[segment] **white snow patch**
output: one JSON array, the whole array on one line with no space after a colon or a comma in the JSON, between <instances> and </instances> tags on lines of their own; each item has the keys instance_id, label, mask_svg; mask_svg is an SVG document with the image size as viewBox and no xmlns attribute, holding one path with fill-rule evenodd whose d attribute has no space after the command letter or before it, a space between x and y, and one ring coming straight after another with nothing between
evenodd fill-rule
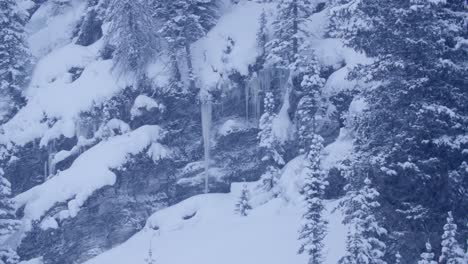
<instances>
[{"instance_id":1,"label":"white snow patch","mask_svg":"<svg viewBox=\"0 0 468 264\"><path fill-rule=\"evenodd\" d=\"M218 134L224 136L228 135L228 134L245 130L251 127L251 126L244 121L237 119L227 119L218 129Z\"/></svg>"},{"instance_id":2,"label":"white snow patch","mask_svg":"<svg viewBox=\"0 0 468 264\"><path fill-rule=\"evenodd\" d=\"M88 64L78 79L70 83L67 78L59 78L69 73L51 73L56 70L61 72L69 66L68 59L61 60L62 57L56 56L55 52L44 58L44 64L40 63L36 70L37 74L33 78L33 83L28 92L28 104L24 107L7 123L2 126L3 132L0 136L0 142L5 143L12 142L19 145L23 145L37 138L48 137L42 142L45 143L51 139L61 135L72 136L71 131L73 120L76 120L80 112L88 109L95 105L99 105L116 93L126 85L124 80L117 82L111 72L112 62L108 60L104 61L93 61ZM49 131L50 125L49 120L54 118L63 121ZM77 46L64 47L64 49L70 48L69 52L78 52L83 51L82 54L89 54ZM86 55L76 60L77 64L84 63ZM53 78L49 81L43 76L56 76L57 79ZM57 50L59 54L63 50ZM50 56L54 59L49 60ZM50 72L46 73L49 68Z\"/></svg>"},{"instance_id":3,"label":"white snow patch","mask_svg":"<svg viewBox=\"0 0 468 264\"><path fill-rule=\"evenodd\" d=\"M353 149L353 139L348 130L341 127L339 135L336 141L326 146L323 152L324 157L322 160L322 165L323 169L328 170L334 167L340 167L341 162L348 158L352 155Z\"/></svg>"},{"instance_id":4,"label":"white snow patch","mask_svg":"<svg viewBox=\"0 0 468 264\"><path fill-rule=\"evenodd\" d=\"M300 244L297 239L301 218L301 209L278 198L272 200L264 205L254 208L247 217L242 217L234 213L234 205L237 201L238 193L229 194L211 194L195 196L176 205L162 210L153 215L148 221L146 228L121 245L85 263L88 264L125 264L130 263L143 264L148 256L148 252L150 245L158 263L165 264L201 263L208 264L222 263L227 264L249 264L266 263L273 264L296 263L307 263L307 256L296 254ZM330 221L329 233L325 240L325 264L336 264L344 251L345 229L341 223L342 216L339 211L331 212L337 203L328 201L327 206L326 218Z\"/></svg>"},{"instance_id":5,"label":"white snow patch","mask_svg":"<svg viewBox=\"0 0 468 264\"><path fill-rule=\"evenodd\" d=\"M163 159L171 157L172 153L172 152L170 149L163 145L157 142L153 142L149 148L147 152L148 156L151 157L154 162L156 162Z\"/></svg>"},{"instance_id":6,"label":"white snow patch","mask_svg":"<svg viewBox=\"0 0 468 264\"><path fill-rule=\"evenodd\" d=\"M144 109L147 111L149 111L155 108L159 109L160 111L164 111L165 107L160 103L159 103L155 100L145 95L139 95L135 100L133 105L130 111L132 119L141 115L142 113L142 109Z\"/></svg>"},{"instance_id":7,"label":"white snow patch","mask_svg":"<svg viewBox=\"0 0 468 264\"><path fill-rule=\"evenodd\" d=\"M54 218L50 217L46 217L45 219L41 221L40 226L41 229L44 230L53 229L57 229L59 227L57 222Z\"/></svg>"},{"instance_id":8,"label":"white snow patch","mask_svg":"<svg viewBox=\"0 0 468 264\"><path fill-rule=\"evenodd\" d=\"M19 264L43 264L43 262L42 258L35 258L30 260L24 261L19 262Z\"/></svg>"},{"instance_id":9,"label":"white snow patch","mask_svg":"<svg viewBox=\"0 0 468 264\"><path fill-rule=\"evenodd\" d=\"M41 5L41 6L33 15L26 26L26 30L29 34L29 45L32 53L35 57L40 58L56 48L68 44L73 35L73 33L85 10L87 2L79 0L69 1L70 5L63 5L60 10L57 10L54 1L49 1Z\"/></svg>"},{"instance_id":10,"label":"white snow patch","mask_svg":"<svg viewBox=\"0 0 468 264\"><path fill-rule=\"evenodd\" d=\"M290 139L291 135L293 135L293 131L294 127L289 115L288 111L290 107L290 102L289 98L291 89L291 85L289 83L286 87L286 90L283 97L283 104L281 107L279 112L273 120L272 123L272 129L273 133L277 139L281 142L285 142Z\"/></svg>"},{"instance_id":11,"label":"white snow patch","mask_svg":"<svg viewBox=\"0 0 468 264\"><path fill-rule=\"evenodd\" d=\"M280 196L265 203L252 203L253 208L247 217L242 217L235 213L235 205L239 198L243 183L233 183L230 194L205 194L192 197L175 205L157 212L147 220L146 227L123 244L112 249L85 263L88 264L144 264L150 247L159 264L178 264L193 263L216 264L220 263L229 264L256 264L260 263L279 264L290 263L307 264L307 256L296 254L299 247L298 235L303 208L302 198L299 194L303 157L300 156L288 163L283 171L279 184L283 191ZM329 221L328 232L324 242L324 264L336 264L345 252L346 228L342 223L343 217L341 211L335 209L340 201L335 201L326 201L326 210L323 216ZM253 195L258 182L247 183L247 187Z\"/></svg>"},{"instance_id":12,"label":"white snow patch","mask_svg":"<svg viewBox=\"0 0 468 264\"><path fill-rule=\"evenodd\" d=\"M41 184L15 197L15 202L18 207L25 205L23 222L24 221L26 231L30 228L31 221L40 219L43 214L57 203L68 202L68 209L60 213L61 217L74 217L82 205L93 192L107 185L114 185L117 176L110 170L117 168L126 162L127 158L142 151L152 142L158 139L162 132L159 126L144 126L133 131L123 135L113 137L106 141L103 141L86 151L75 160L69 169L59 172L56 176Z\"/></svg>"},{"instance_id":13,"label":"white snow patch","mask_svg":"<svg viewBox=\"0 0 468 264\"><path fill-rule=\"evenodd\" d=\"M177 184L182 185L195 186L200 184L204 182L205 180L205 171L202 172L192 177L186 178L182 178L177 181ZM226 174L227 173L220 168L214 167L210 167L208 170L209 179L208 180L209 182L216 181L220 181ZM204 161L203 163L200 165L204 165Z\"/></svg>"},{"instance_id":14,"label":"white snow patch","mask_svg":"<svg viewBox=\"0 0 468 264\"><path fill-rule=\"evenodd\" d=\"M202 85L211 88L215 87L222 74L237 71L244 75L248 75L248 66L254 62L258 54L256 39L256 35L259 28L259 18L264 8L265 9L271 8L272 5L258 3L251 1L243 1L229 9L220 19L215 27L203 38L198 41L192 46L193 52L194 70ZM224 52L231 39L234 43L230 55Z\"/></svg>"}]
</instances>

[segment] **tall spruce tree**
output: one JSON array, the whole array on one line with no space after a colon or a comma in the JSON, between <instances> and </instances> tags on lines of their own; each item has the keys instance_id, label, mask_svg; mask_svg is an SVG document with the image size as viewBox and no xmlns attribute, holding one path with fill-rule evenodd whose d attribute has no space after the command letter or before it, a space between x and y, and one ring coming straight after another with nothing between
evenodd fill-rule
<instances>
[{"instance_id":1,"label":"tall spruce tree","mask_svg":"<svg viewBox=\"0 0 468 264\"><path fill-rule=\"evenodd\" d=\"M267 24L267 16L265 10L263 10L260 16L259 23L259 29L257 33L257 41L258 49L259 47L261 54L259 55L263 58L266 54L266 52L269 34Z\"/></svg>"},{"instance_id":2,"label":"tall spruce tree","mask_svg":"<svg viewBox=\"0 0 468 264\"><path fill-rule=\"evenodd\" d=\"M161 21L162 25L159 32L167 43L173 65L177 59L177 54L182 52L185 58L185 62L188 70L189 90L196 92L196 78L194 74L194 70L192 60L191 44L206 35L209 29L215 25L218 17L218 5L217 0L159 0L156 5L156 17Z\"/></svg>"},{"instance_id":3,"label":"tall spruce tree","mask_svg":"<svg viewBox=\"0 0 468 264\"><path fill-rule=\"evenodd\" d=\"M377 215L380 204L378 201L379 194L376 189L372 186L370 179L366 177L362 183L358 185L357 184L349 185L345 188L348 190L346 198L342 204L345 209L345 216L344 223L348 225L349 229L346 244L346 254L340 261L341 264L385 264L384 257L386 249L386 244L382 241L382 237L387 234L387 230L381 226L380 220ZM359 178L358 175L352 175L352 177Z\"/></svg>"},{"instance_id":4,"label":"tall spruce tree","mask_svg":"<svg viewBox=\"0 0 468 264\"><path fill-rule=\"evenodd\" d=\"M321 95L321 91L326 81L320 77L320 66L315 55L312 51L306 56L300 56L300 60L298 64L300 68L301 76L302 80L299 89L295 89L296 95L300 98L295 115L297 120L298 134L300 145L306 147L302 150L306 152L311 144L311 140L317 132L316 114L320 107Z\"/></svg>"},{"instance_id":5,"label":"tall spruce tree","mask_svg":"<svg viewBox=\"0 0 468 264\"><path fill-rule=\"evenodd\" d=\"M252 207L250 204L250 194L246 184L244 183L242 187L241 194L238 201L235 206L235 212L242 216L247 216L249 211L253 208Z\"/></svg>"},{"instance_id":6,"label":"tall spruce tree","mask_svg":"<svg viewBox=\"0 0 468 264\"><path fill-rule=\"evenodd\" d=\"M26 103L22 93L29 80L29 73L31 66L31 56L26 43L24 28L28 14L23 13L15 0L4 0L0 2L0 123L4 122L10 118Z\"/></svg>"},{"instance_id":7,"label":"tall spruce tree","mask_svg":"<svg viewBox=\"0 0 468 264\"><path fill-rule=\"evenodd\" d=\"M448 212L448 217L447 215L446 223L443 228L444 232L442 236L442 240L441 244L442 248L441 250L441 254L439 258L439 263L444 264L461 264L465 263L464 258L463 250L456 240L457 226L454 222L454 218L453 217L452 212Z\"/></svg>"},{"instance_id":8,"label":"tall spruce tree","mask_svg":"<svg viewBox=\"0 0 468 264\"><path fill-rule=\"evenodd\" d=\"M435 255L434 254L432 251L432 247L430 243L428 242L426 242L425 247L426 247L426 251L425 252L421 254L421 258L418 262L418 264L437 264L437 261L434 260Z\"/></svg>"},{"instance_id":9,"label":"tall spruce tree","mask_svg":"<svg viewBox=\"0 0 468 264\"><path fill-rule=\"evenodd\" d=\"M3 171L0 167L0 263L5 264L15 264L19 262L19 258L14 249L8 243L8 238L17 231L22 223L16 218L14 205L11 199L11 186L9 181L3 176Z\"/></svg>"},{"instance_id":10,"label":"tall spruce tree","mask_svg":"<svg viewBox=\"0 0 468 264\"><path fill-rule=\"evenodd\" d=\"M348 45L372 58L373 62L356 68L349 77L367 81L371 88L362 93L368 106L356 126L356 151L366 156L362 161L373 178L382 197L386 221L393 230L413 230L404 234L412 234L430 229L433 233L443 222L443 213L450 207L456 215L464 216L468 207L468 173L464 151L468 146L468 110L466 102L468 98L468 63L468 51L463 43L468 37L465 21L466 12L461 1L403 0L388 1L384 0L347 1L348 25L341 33ZM421 208L424 214L408 215L407 205L413 208ZM408 237L398 240L406 248L415 242ZM414 253L408 258L415 260L418 256Z\"/></svg>"},{"instance_id":11,"label":"tall spruce tree","mask_svg":"<svg viewBox=\"0 0 468 264\"><path fill-rule=\"evenodd\" d=\"M285 164L281 155L282 151L282 147L281 143L277 138L273 130L273 122L276 116L275 109L274 97L272 92L267 92L264 99L264 112L261 116L259 126L260 130L258 135L260 151L262 156L261 160L266 166L266 170L261 178L264 188L269 192L276 184L280 166Z\"/></svg>"},{"instance_id":12,"label":"tall spruce tree","mask_svg":"<svg viewBox=\"0 0 468 264\"><path fill-rule=\"evenodd\" d=\"M279 0L277 5L278 13L273 22L274 33L274 37L268 44L269 52L267 58L267 62L275 66L293 70L295 66L298 57L301 44L304 43L305 37L303 28L303 24L312 13L313 11L313 6L309 0Z\"/></svg>"},{"instance_id":13,"label":"tall spruce tree","mask_svg":"<svg viewBox=\"0 0 468 264\"><path fill-rule=\"evenodd\" d=\"M325 174L320 165L321 153L323 149L323 139L318 135L314 135L311 141L310 149L307 155L306 165L302 173L305 180L301 193L305 202L305 212L303 215L303 223L300 231L299 240L301 241L301 245L299 249L299 254L306 253L309 257L308 264L319 264L323 262L323 255L322 251L324 246L323 240L325 237L328 222L324 219L323 214L325 208L323 202L323 198L326 186L329 184L324 178Z\"/></svg>"},{"instance_id":14,"label":"tall spruce tree","mask_svg":"<svg viewBox=\"0 0 468 264\"><path fill-rule=\"evenodd\" d=\"M157 26L153 17L152 6L150 0L110 0L106 14L106 19L110 24L106 40L107 44L115 47L113 57L115 68L121 73L133 73L138 80L145 74L146 68L151 61L155 59L156 55L160 49L160 42L155 27Z\"/></svg>"}]
</instances>

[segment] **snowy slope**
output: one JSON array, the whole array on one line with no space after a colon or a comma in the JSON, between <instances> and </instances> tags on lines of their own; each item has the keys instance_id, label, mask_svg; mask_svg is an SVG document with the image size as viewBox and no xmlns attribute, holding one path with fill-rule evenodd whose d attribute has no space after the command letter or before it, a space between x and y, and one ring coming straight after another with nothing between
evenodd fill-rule
<instances>
[{"instance_id":1,"label":"snowy slope","mask_svg":"<svg viewBox=\"0 0 468 264\"><path fill-rule=\"evenodd\" d=\"M300 177L304 162L302 156L297 156L284 167L278 185L280 196L272 199L258 188L258 182L248 183L253 209L247 217L242 217L235 213L234 209L242 188L242 183L234 183L231 188L231 192L227 194L209 194L194 196L180 203L157 212L147 220L146 227L123 244L90 260L85 264L144 264L148 257L150 247L156 263L167 264L183 264L187 263L204 264L216 264L220 263L231 264L253 264L264 263L275 264L294 263L298 264L307 263L307 257L296 254L299 247L297 239L304 205L299 192L304 180ZM325 218L329 221L328 233L324 241L325 264L336 264L344 254L347 229L342 223L342 214L338 208L339 200L326 201ZM324 170L328 169L346 159L352 150L352 140L346 130L342 130L337 141L327 146L322 157Z\"/></svg>"},{"instance_id":2,"label":"snowy slope","mask_svg":"<svg viewBox=\"0 0 468 264\"><path fill-rule=\"evenodd\" d=\"M300 182L299 175L301 169L302 159L299 157L288 164L284 170L281 182L283 193L277 198L272 199L265 203L255 203L257 183L248 183L253 195L253 209L247 217L242 217L234 213L234 206L240 194L241 184L233 184L231 194L213 194L201 195L190 198L178 204L155 213L148 221L145 228L123 244L85 263L88 264L144 264L148 257L150 246L156 263L167 264L177 264L192 263L215 264L219 263L232 264L251 264L266 263L273 264L296 263L307 263L307 256L296 254L299 246L297 239L301 219L302 203L296 187L301 186L290 184ZM327 201L326 206L326 217L329 221L328 233L324 242L326 246L324 250L326 264L335 264L344 253L345 247L346 227L341 223L342 217L340 210L334 210L339 201Z\"/></svg>"},{"instance_id":3,"label":"snowy slope","mask_svg":"<svg viewBox=\"0 0 468 264\"><path fill-rule=\"evenodd\" d=\"M72 0L67 7L59 12L54 11L52 2L44 3L34 14L27 25L30 48L37 60L32 75L31 81L25 93L28 103L10 121L1 126L0 143L9 144L24 145L36 139L46 136L47 140L41 142L45 145L49 139L63 135L70 138L75 135L75 124L80 113L104 102L117 93L127 85L128 81L125 77L115 75L112 71L112 60L99 60L99 52L102 47L102 41L99 41L88 47L72 44L72 37L77 24L84 13L86 4L82 1ZM73 70L78 70L82 72L74 77Z\"/></svg>"}]
</instances>

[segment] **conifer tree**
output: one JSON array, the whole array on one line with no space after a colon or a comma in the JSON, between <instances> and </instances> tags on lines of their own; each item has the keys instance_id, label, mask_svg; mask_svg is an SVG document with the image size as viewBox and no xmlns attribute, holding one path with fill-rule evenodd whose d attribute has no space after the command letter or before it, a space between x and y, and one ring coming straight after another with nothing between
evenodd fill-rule
<instances>
[{"instance_id":1,"label":"conifer tree","mask_svg":"<svg viewBox=\"0 0 468 264\"><path fill-rule=\"evenodd\" d=\"M195 83L196 79L194 75L194 70L192 60L191 44L206 35L209 29L214 26L218 17L218 6L216 0L162 0L157 2L156 7L156 16L162 21L162 26L159 32L166 42L171 52L172 59L174 60L177 54L182 51L184 55L186 64L188 70L189 90L196 91Z\"/></svg>"},{"instance_id":2,"label":"conifer tree","mask_svg":"<svg viewBox=\"0 0 468 264\"><path fill-rule=\"evenodd\" d=\"M345 217L344 221L349 227L346 244L346 255L340 261L341 264L386 264L383 258L385 254L386 246L381 237L387 234L387 230L381 226L376 215L381 204L377 201L379 194L372 184L369 178L365 178L362 186L355 186L349 185L346 187L348 190L345 201L341 205L345 207Z\"/></svg>"},{"instance_id":3,"label":"conifer tree","mask_svg":"<svg viewBox=\"0 0 468 264\"><path fill-rule=\"evenodd\" d=\"M259 23L259 29L257 33L257 44L261 52L261 57L263 57L266 55L266 51L268 39L268 33L267 22L267 18L265 10L263 10L260 16Z\"/></svg>"},{"instance_id":4,"label":"conifer tree","mask_svg":"<svg viewBox=\"0 0 468 264\"><path fill-rule=\"evenodd\" d=\"M274 31L274 37L268 44L269 53L267 57L268 63L278 67L280 67L292 70L293 66L296 62L300 46L304 41L303 29L301 27L306 20L312 13L313 5L307 0L279 0L277 7L278 13L273 23Z\"/></svg>"},{"instance_id":5,"label":"conifer tree","mask_svg":"<svg viewBox=\"0 0 468 264\"><path fill-rule=\"evenodd\" d=\"M253 208L251 206L250 203L250 194L246 184L244 183L242 187L241 194L241 195L237 204L236 205L235 211L240 215L243 216L247 216L249 211Z\"/></svg>"},{"instance_id":6,"label":"conifer tree","mask_svg":"<svg viewBox=\"0 0 468 264\"><path fill-rule=\"evenodd\" d=\"M325 83L324 79L320 77L320 66L313 52L308 57L301 56L298 64L302 79L299 89L296 89L297 96L302 98L299 101L296 111L298 134L301 146L305 146L304 151L308 151L308 148L311 144L312 137L317 133L315 116L320 107L321 94L321 90Z\"/></svg>"},{"instance_id":7,"label":"conifer tree","mask_svg":"<svg viewBox=\"0 0 468 264\"><path fill-rule=\"evenodd\" d=\"M446 223L443 228L444 232L442 236L442 240L441 244L442 248L441 250L441 254L439 258L439 263L444 264L463 264L464 262L463 250L458 243L456 239L457 226L454 222L454 218L453 217L452 212L448 212L448 217L447 215Z\"/></svg>"},{"instance_id":8,"label":"conifer tree","mask_svg":"<svg viewBox=\"0 0 468 264\"><path fill-rule=\"evenodd\" d=\"M425 247L426 247L426 251L425 252L421 254L421 258L418 262L418 264L437 264L437 263L434 259L434 254L432 251L432 247L430 243L428 242L426 242Z\"/></svg>"},{"instance_id":9,"label":"conifer tree","mask_svg":"<svg viewBox=\"0 0 468 264\"><path fill-rule=\"evenodd\" d=\"M4 0L0 2L0 124L10 118L26 103L22 93L29 80L28 74L31 67L31 56L26 43L24 28L28 15L23 13L18 6L16 0Z\"/></svg>"},{"instance_id":10,"label":"conifer tree","mask_svg":"<svg viewBox=\"0 0 468 264\"><path fill-rule=\"evenodd\" d=\"M323 214L325 208L323 204L323 198L326 186L329 184L324 178L325 176L323 171L320 166L320 157L323 147L323 140L319 135L314 135L309 152L307 154L307 158L306 165L303 171L303 177L305 180L301 193L306 204L305 211L303 215L303 223L300 231L299 240L301 241L301 245L299 251L300 254L305 253L309 255L309 264L319 264L323 262L323 256L322 251L324 246L323 241L326 234L327 221L324 219Z\"/></svg>"},{"instance_id":11,"label":"conifer tree","mask_svg":"<svg viewBox=\"0 0 468 264\"><path fill-rule=\"evenodd\" d=\"M372 58L373 62L356 67L349 76L353 80L365 81L370 88L361 94L367 105L354 128L356 137L355 151L367 156L365 169L375 177L376 186L385 202L384 216L389 227L420 232L437 228L444 221L443 212L452 206L454 215L465 215L468 207L468 174L464 149L468 148L468 141L461 141L468 133L468 109L465 104L468 99L468 64L468 51L463 43L468 37L466 26L466 12L461 1L413 0L404 1L368 0L345 1L350 15L342 35L348 45ZM413 208L423 208L418 215L409 215L408 204ZM415 243L408 237L404 237L396 243ZM416 261L416 253L410 252L409 259Z\"/></svg>"},{"instance_id":12,"label":"conifer tree","mask_svg":"<svg viewBox=\"0 0 468 264\"><path fill-rule=\"evenodd\" d=\"M19 262L19 258L16 253L14 249L8 245L8 238L18 230L22 222L16 219L15 210L13 203L11 199L11 187L10 183L3 175L3 171L4 170L0 169L0 244L0 263L9 264L15 264Z\"/></svg>"},{"instance_id":13,"label":"conifer tree","mask_svg":"<svg viewBox=\"0 0 468 264\"><path fill-rule=\"evenodd\" d=\"M274 99L273 93L267 92L264 99L264 112L260 119L259 127L260 129L258 136L260 149L263 156L261 159L264 164L266 164L266 170L261 178L265 189L269 191L275 186L279 172L279 166L284 165L284 161L281 155L282 149L281 144L275 135L273 129L273 122L276 117Z\"/></svg>"},{"instance_id":14,"label":"conifer tree","mask_svg":"<svg viewBox=\"0 0 468 264\"><path fill-rule=\"evenodd\" d=\"M154 21L150 0L110 0L106 15L106 19L110 25L106 39L107 44L114 46L115 50L113 55L114 65L119 72L133 72L138 80L145 74L148 65L155 57L159 50L160 45L157 33L155 19Z\"/></svg>"}]
</instances>

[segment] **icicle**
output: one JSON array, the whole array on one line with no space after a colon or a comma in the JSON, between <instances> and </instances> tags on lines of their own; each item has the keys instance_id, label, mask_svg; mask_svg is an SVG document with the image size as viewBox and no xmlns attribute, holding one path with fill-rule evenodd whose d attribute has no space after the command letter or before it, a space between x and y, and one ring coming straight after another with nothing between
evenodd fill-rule
<instances>
[{"instance_id":1,"label":"icicle","mask_svg":"<svg viewBox=\"0 0 468 264\"><path fill-rule=\"evenodd\" d=\"M54 161L55 153L49 153L48 158L48 163L49 173L48 171L49 175L48 176L56 174L55 173L55 169L56 165Z\"/></svg>"},{"instance_id":2,"label":"icicle","mask_svg":"<svg viewBox=\"0 0 468 264\"><path fill-rule=\"evenodd\" d=\"M249 103L250 87L252 82L249 82L245 87L245 103L246 119L247 123L249 120L249 105L250 101Z\"/></svg>"},{"instance_id":3,"label":"icicle","mask_svg":"<svg viewBox=\"0 0 468 264\"><path fill-rule=\"evenodd\" d=\"M205 193L208 193L209 189L208 188L209 166L210 162L210 133L212 117L212 100L210 94L201 94L201 111L202 127L202 131L204 146L204 151L205 183Z\"/></svg>"},{"instance_id":4,"label":"icicle","mask_svg":"<svg viewBox=\"0 0 468 264\"><path fill-rule=\"evenodd\" d=\"M249 112L248 113L248 117L253 117L256 123L258 121L259 111L259 93L261 89L259 76L256 74L254 74L248 86L248 91L246 91L246 97L247 95L249 100L246 99L246 108Z\"/></svg>"},{"instance_id":5,"label":"icicle","mask_svg":"<svg viewBox=\"0 0 468 264\"><path fill-rule=\"evenodd\" d=\"M48 163L46 160L44 163L44 180L43 178L44 182L47 178L48 176Z\"/></svg>"}]
</instances>

